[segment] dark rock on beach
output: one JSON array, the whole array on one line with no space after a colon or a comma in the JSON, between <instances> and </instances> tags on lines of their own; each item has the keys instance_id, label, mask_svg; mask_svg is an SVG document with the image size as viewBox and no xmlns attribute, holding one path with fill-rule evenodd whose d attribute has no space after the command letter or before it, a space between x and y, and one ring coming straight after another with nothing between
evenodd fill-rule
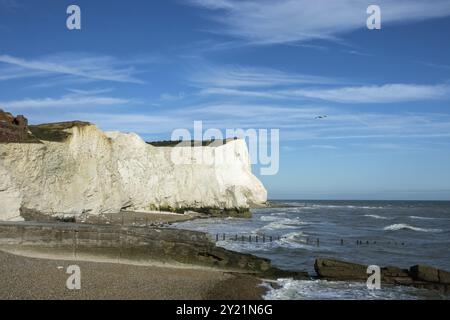
<instances>
[{"instance_id":1,"label":"dark rock on beach","mask_svg":"<svg viewBox=\"0 0 450 320\"><path fill-rule=\"evenodd\" d=\"M344 281L349 280L367 280L367 267L362 265L346 262L336 260L324 259L317 259L315 262L314 268L319 277L321 278L333 280L340 280Z\"/></svg>"},{"instance_id":2,"label":"dark rock on beach","mask_svg":"<svg viewBox=\"0 0 450 320\"><path fill-rule=\"evenodd\" d=\"M428 266L417 265L410 268L410 274L413 279L417 281L421 281L438 283L445 284L450 284L450 273L445 271Z\"/></svg>"},{"instance_id":3,"label":"dark rock on beach","mask_svg":"<svg viewBox=\"0 0 450 320\"><path fill-rule=\"evenodd\" d=\"M414 287L437 290L446 293L450 292L450 273L436 268L421 265L417 265L407 269L403 269L395 267L385 267L381 268L381 280L383 284L414 286ZM368 277L367 270L368 266L359 264L331 259L316 259L314 267L319 279L338 281L366 281Z\"/></svg>"}]
</instances>

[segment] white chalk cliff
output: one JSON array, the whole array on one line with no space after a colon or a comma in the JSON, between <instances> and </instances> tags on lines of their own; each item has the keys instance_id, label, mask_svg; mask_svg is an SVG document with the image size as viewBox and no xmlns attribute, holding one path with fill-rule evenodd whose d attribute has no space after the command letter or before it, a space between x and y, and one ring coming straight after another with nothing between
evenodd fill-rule
<instances>
[{"instance_id":1,"label":"white chalk cliff","mask_svg":"<svg viewBox=\"0 0 450 320\"><path fill-rule=\"evenodd\" d=\"M38 143L0 143L0 221L20 219L20 209L24 208L37 211L44 214L68 214L79 215L85 213L96 215L103 213L118 212L125 209L129 211L148 211L160 209L206 208L227 209L243 209L263 204L267 201L267 192L259 180L252 174L249 156L245 140L234 140L218 147L156 147L148 144L137 135L114 132L103 132L93 125L77 125L64 130L70 134L64 141L56 142L42 140Z\"/></svg>"}]
</instances>

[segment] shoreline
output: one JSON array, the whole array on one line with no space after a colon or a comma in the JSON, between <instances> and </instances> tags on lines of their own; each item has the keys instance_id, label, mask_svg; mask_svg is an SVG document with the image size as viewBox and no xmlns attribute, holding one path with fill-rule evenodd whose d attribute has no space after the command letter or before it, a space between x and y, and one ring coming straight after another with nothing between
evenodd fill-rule
<instances>
[{"instance_id":1,"label":"shoreline","mask_svg":"<svg viewBox=\"0 0 450 320\"><path fill-rule=\"evenodd\" d=\"M180 299L199 300L260 300L267 290L262 284L262 280L250 275L225 272L215 270L185 269L156 266L137 266L125 264L92 262L88 261L40 259L24 257L0 251L0 281L2 285L0 292L0 299L11 300L41 299L58 300L92 300L114 299L137 300L176 300ZM66 268L70 265L78 265L81 270L82 290L67 290L66 285L67 278L71 275L66 274Z\"/></svg>"},{"instance_id":2,"label":"shoreline","mask_svg":"<svg viewBox=\"0 0 450 320\"><path fill-rule=\"evenodd\" d=\"M72 263L85 266L90 274L98 277L99 285L108 286L107 278L125 287L135 284L142 285L148 281L154 281L158 284L166 278L181 296L176 299L217 299L236 300L261 299L277 282L270 281L280 278L295 278L294 273L276 269L282 273L273 273L266 279L267 272L231 269L232 265L222 268L215 262L207 266L191 260L193 256L202 255L198 249L187 254L182 262L159 260L153 253L134 256L136 248L125 246L118 254L100 255L98 249L104 248L104 241L109 241L111 248L119 249L123 246L120 234L134 231L139 236L152 232L167 234L163 237L158 236L152 241L176 241L168 247L190 244L196 247L202 244L197 241L206 241L215 247L214 243L207 233L180 229L162 228L154 228L154 223L169 225L174 222L210 218L201 214L190 212L184 215L167 212L148 213L140 212L122 212L76 223L49 222L43 223L29 221L17 224L23 226L9 235L16 238L16 245L9 245L7 240L0 248L1 275L0 280L8 285L18 296L11 299L20 299L24 294L19 288L26 285L22 279L15 284L4 278L8 275L17 279L24 276L24 270L10 270L11 266L25 264L37 266L25 272L38 273L38 277L42 277L43 265L59 263L60 267ZM448 278L448 272L418 265L421 271L413 273L414 267L409 270L391 267L382 268L383 283L401 286L411 286L430 289L448 293L448 282L434 279L430 276L435 272ZM307 275L310 280L324 280L365 282L367 277L366 266L344 261L324 259L317 259L315 267L316 275ZM127 292L114 288L111 299L171 299L171 292L156 293L146 286L126 297ZM80 254L72 255L71 245L67 251L67 243L47 243L58 239L67 231L77 233L74 244L78 245L80 240L85 242ZM110 238L103 239L104 228L113 231L119 227L119 243L112 242ZM94 289L87 294L88 299L104 299L100 293ZM53 228L59 231L51 235L47 231L38 234L32 226L46 229ZM221 256L208 249L205 257L222 260ZM195 280L199 282L194 285L196 289L194 296L190 296L192 287L190 283ZM100 274L104 268L106 273L114 272L117 278ZM61 284L51 283L46 290L54 291L56 286ZM32 230L30 238L24 238L25 230ZM66 299L59 294L48 299ZM8 238L8 231L0 236L4 240ZM298 280L305 280L300 271ZM142 218L147 219L145 224L139 223ZM0 291L0 299L4 299L4 293ZM18 223L2 223L12 226ZM77 295L76 299L87 299ZM134 273L142 279L135 278ZM231 254L238 253L230 250Z\"/></svg>"}]
</instances>

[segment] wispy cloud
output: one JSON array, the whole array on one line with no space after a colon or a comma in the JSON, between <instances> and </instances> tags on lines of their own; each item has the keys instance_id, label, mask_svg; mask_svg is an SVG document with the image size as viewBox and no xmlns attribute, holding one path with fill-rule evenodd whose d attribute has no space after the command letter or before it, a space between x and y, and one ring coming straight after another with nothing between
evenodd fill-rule
<instances>
[{"instance_id":1,"label":"wispy cloud","mask_svg":"<svg viewBox=\"0 0 450 320\"><path fill-rule=\"evenodd\" d=\"M7 65L1 69L0 80L8 80L17 78L43 76L50 76L61 75L90 80L120 82L141 84L145 82L135 77L138 73L135 66L126 61L119 60L110 56L62 53L33 59L28 59L7 55L0 55L0 64Z\"/></svg>"},{"instance_id":2,"label":"wispy cloud","mask_svg":"<svg viewBox=\"0 0 450 320\"><path fill-rule=\"evenodd\" d=\"M233 129L240 128L244 129L253 128L276 128L281 129L281 140L286 141L340 141L363 141L366 145L369 140L374 142L378 147L387 149L393 146L393 139L440 139L450 137L450 116L444 116L435 114L421 115L401 113L388 115L380 113L346 113L339 110L309 107L303 109L299 107L285 108L277 106L239 105L212 105L160 112L154 112L150 115L146 113L129 113L125 114L109 113L74 113L72 117L86 119L98 124L105 129L131 131L143 134L158 134L170 139L170 134L174 129L181 128L193 129L193 121L203 121L204 128ZM311 148L322 149L331 149L338 146L328 143L313 143ZM331 115L326 121L316 120L314 116L324 111Z\"/></svg>"},{"instance_id":3,"label":"wispy cloud","mask_svg":"<svg viewBox=\"0 0 450 320\"><path fill-rule=\"evenodd\" d=\"M367 18L366 9L374 1L364 0L359 1L349 0L319 0L315 1L305 0L249 0L245 1L233 0L190 0L191 4L212 11L213 17L222 27L222 31L231 36L243 39L254 44L270 44L306 41L314 39L334 39L341 34L365 27ZM446 0L379 0L375 3L381 7L383 24L400 23L442 17L450 15L450 2Z\"/></svg>"},{"instance_id":4,"label":"wispy cloud","mask_svg":"<svg viewBox=\"0 0 450 320\"><path fill-rule=\"evenodd\" d=\"M289 90L282 92L289 97L299 97L317 99L341 103L387 103L402 102L426 100L445 99L450 97L450 86L441 84L435 85L398 84L384 84L386 85L374 86L344 87L332 89L311 89Z\"/></svg>"},{"instance_id":5,"label":"wispy cloud","mask_svg":"<svg viewBox=\"0 0 450 320\"><path fill-rule=\"evenodd\" d=\"M4 8L8 10L16 10L14 9L20 8L21 4L16 0L0 0L0 7Z\"/></svg>"},{"instance_id":6,"label":"wispy cloud","mask_svg":"<svg viewBox=\"0 0 450 320\"><path fill-rule=\"evenodd\" d=\"M28 98L19 100L7 101L0 101L0 105L4 106L8 110L13 110L27 108L59 108L82 107L111 106L126 105L132 103L132 101L128 99L118 98L101 94L108 92L110 90L87 91L71 90L72 93L56 98L42 98L34 99Z\"/></svg>"},{"instance_id":7,"label":"wispy cloud","mask_svg":"<svg viewBox=\"0 0 450 320\"><path fill-rule=\"evenodd\" d=\"M360 83L343 79L321 76L287 72L270 68L235 66L227 66L219 67L210 65L190 75L189 80L192 85L199 89L198 93L202 96L214 96L261 100L267 99L276 100L321 100L336 103L364 103L379 104L446 99L450 98L450 84L446 83L430 84L398 83L389 83L373 85Z\"/></svg>"},{"instance_id":8,"label":"wispy cloud","mask_svg":"<svg viewBox=\"0 0 450 320\"><path fill-rule=\"evenodd\" d=\"M339 147L332 145L312 145L308 146L308 148L315 149L333 150L339 149Z\"/></svg>"},{"instance_id":9,"label":"wispy cloud","mask_svg":"<svg viewBox=\"0 0 450 320\"><path fill-rule=\"evenodd\" d=\"M418 101L446 99L450 98L450 85L445 84L429 85L405 84L387 84L383 85L360 86L344 87L339 87L330 89L326 88L319 88L283 89L248 90L221 88L209 88L200 90L200 94L205 95L214 95L253 98L302 100L306 99L321 100L338 103L350 103L355 104L359 103L370 104L379 104Z\"/></svg>"},{"instance_id":10,"label":"wispy cloud","mask_svg":"<svg viewBox=\"0 0 450 320\"><path fill-rule=\"evenodd\" d=\"M235 66L228 66L220 67L210 66L204 68L200 71L194 73L190 79L193 84L203 87L241 88L255 88L284 86L304 84L325 84L336 83L338 80L319 76L291 73L269 68L263 68Z\"/></svg>"}]
</instances>

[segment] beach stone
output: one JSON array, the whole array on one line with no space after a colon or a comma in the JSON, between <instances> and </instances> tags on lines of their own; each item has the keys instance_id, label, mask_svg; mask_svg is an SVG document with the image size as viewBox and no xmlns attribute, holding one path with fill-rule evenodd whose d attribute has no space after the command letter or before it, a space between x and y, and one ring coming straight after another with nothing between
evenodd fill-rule
<instances>
[{"instance_id":1,"label":"beach stone","mask_svg":"<svg viewBox=\"0 0 450 320\"><path fill-rule=\"evenodd\" d=\"M438 283L440 282L439 277L439 269L428 266L422 265L415 265L417 266L412 266L410 269L410 273L413 279L415 280L429 282L434 282Z\"/></svg>"},{"instance_id":2,"label":"beach stone","mask_svg":"<svg viewBox=\"0 0 450 320\"><path fill-rule=\"evenodd\" d=\"M408 270L395 267L387 267L381 268L382 282L385 284L411 286L426 289L439 291L444 293L448 293L450 288L450 273L436 268L422 265L415 265ZM368 266L331 259L317 259L314 267L319 278L322 279L337 281L366 281L368 276L366 272Z\"/></svg>"},{"instance_id":3,"label":"beach stone","mask_svg":"<svg viewBox=\"0 0 450 320\"><path fill-rule=\"evenodd\" d=\"M410 277L409 272L407 269L403 269L396 267L389 266L381 269L382 277L390 278L391 277Z\"/></svg>"},{"instance_id":4,"label":"beach stone","mask_svg":"<svg viewBox=\"0 0 450 320\"><path fill-rule=\"evenodd\" d=\"M339 280L366 280L368 276L367 271L367 266L362 265L353 263L340 261L331 259L322 259L318 258L315 262L314 268L319 277L323 278Z\"/></svg>"},{"instance_id":5,"label":"beach stone","mask_svg":"<svg viewBox=\"0 0 450 320\"><path fill-rule=\"evenodd\" d=\"M310 275L306 272L300 271L292 271L282 270L275 267L270 267L269 269L263 272L261 276L266 279L271 279L275 280L283 278L291 278L294 280L307 280L311 279Z\"/></svg>"},{"instance_id":6,"label":"beach stone","mask_svg":"<svg viewBox=\"0 0 450 320\"><path fill-rule=\"evenodd\" d=\"M438 270L439 276L439 282L445 284L450 284L450 272L449 272L442 270Z\"/></svg>"}]
</instances>

